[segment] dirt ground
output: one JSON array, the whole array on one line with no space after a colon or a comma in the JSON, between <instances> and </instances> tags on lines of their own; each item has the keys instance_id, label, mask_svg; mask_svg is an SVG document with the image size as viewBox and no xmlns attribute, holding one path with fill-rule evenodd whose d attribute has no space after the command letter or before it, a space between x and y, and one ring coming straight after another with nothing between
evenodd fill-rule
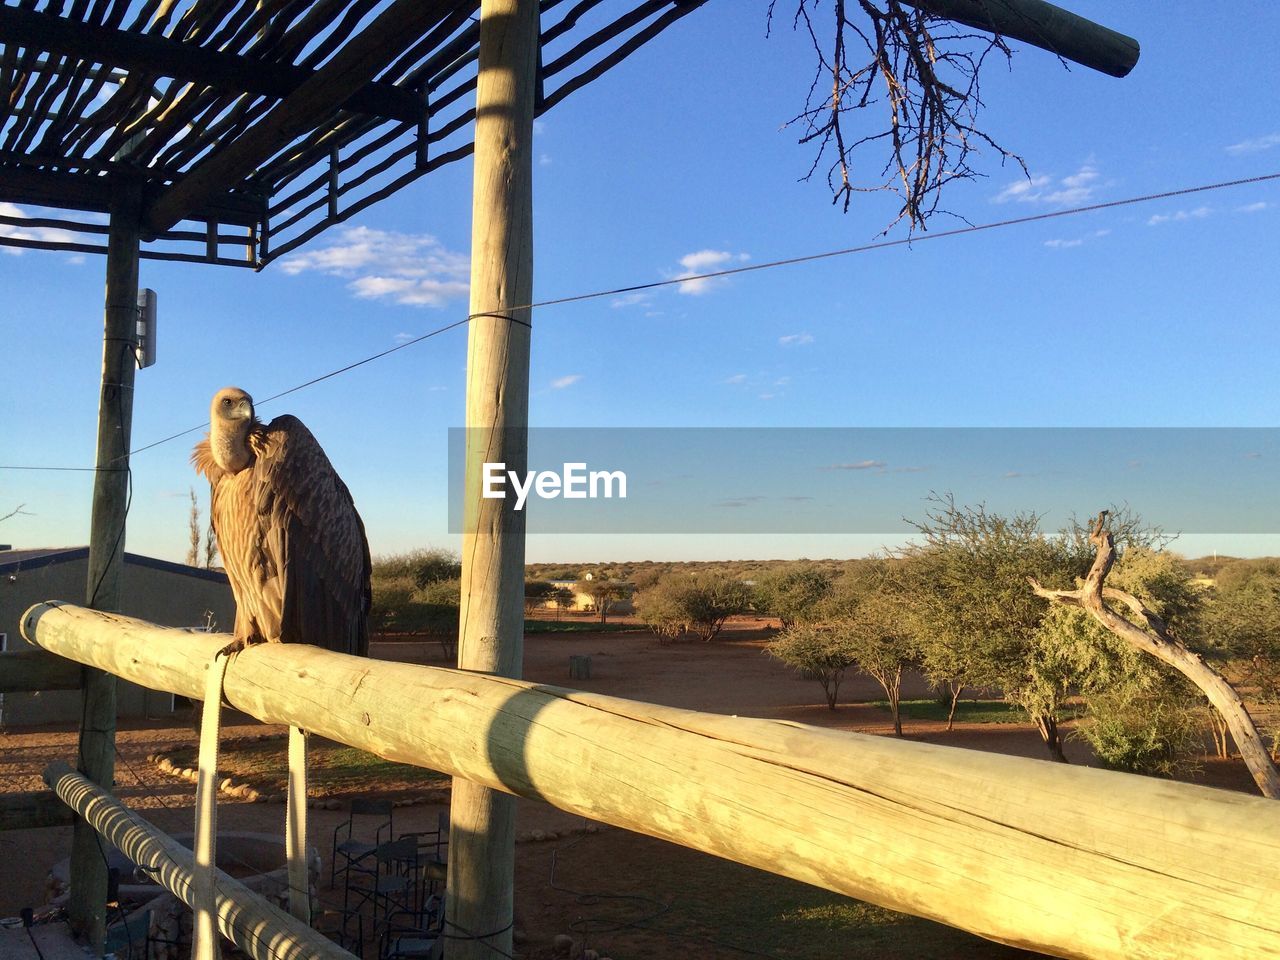
<instances>
[{"instance_id":1,"label":"dirt ground","mask_svg":"<svg viewBox=\"0 0 1280 960\"><path fill-rule=\"evenodd\" d=\"M548 831L566 835L554 841L524 841L517 846L517 918L523 941L519 955L537 960L551 956L550 939L564 932L614 958L788 956L790 952L753 950L754 901L742 902L740 915L714 910L762 883L756 899L776 896L781 880L656 840L610 828L583 834L587 821L536 802L519 801L517 832ZM765 622L743 621L718 641L660 645L649 633L540 633L527 636L524 675L529 680L709 712L791 720L824 727L887 735L892 733L888 712L852 701L877 699L882 693L869 677L846 678L838 711L827 710L818 684L798 677L764 652ZM192 829L194 785L162 773L146 760L148 753L194 742L193 728L183 721L130 723L118 733L117 794L169 833ZM44 902L47 869L69 854L70 827L0 833L0 916L16 915L21 907ZM75 730L49 727L0 734L0 792L41 789L40 772L50 760L74 758ZM949 733L939 721L904 721L908 739L1044 759L1048 756L1030 724L960 724ZM283 805L226 799L220 801L220 828L280 833L284 824ZM939 948L850 952L848 956L995 958L1031 956L979 940L952 938ZM1206 760L1198 783L1253 792L1252 783L1241 762ZM373 656L442 665L444 656L437 643L374 644ZM334 829L348 817L344 810L312 810L312 838L327 866ZM422 804L395 810L395 832L433 829L442 805ZM795 884L781 896L799 910L829 910L833 896ZM223 721L227 738L282 731L233 714ZM591 679L569 682L569 656L591 656ZM1072 763L1091 763L1088 745L1070 738L1065 746ZM928 693L918 676L904 681L904 699ZM338 904L341 891L321 890L322 907ZM410 796L411 785L385 784L391 796Z\"/></svg>"}]
</instances>

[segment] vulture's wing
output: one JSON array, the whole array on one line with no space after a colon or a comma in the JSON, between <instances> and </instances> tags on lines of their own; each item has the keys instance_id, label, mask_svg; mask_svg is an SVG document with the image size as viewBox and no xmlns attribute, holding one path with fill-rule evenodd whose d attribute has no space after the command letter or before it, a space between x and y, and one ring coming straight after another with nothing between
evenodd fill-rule
<instances>
[{"instance_id":1,"label":"vulture's wing","mask_svg":"<svg viewBox=\"0 0 1280 960\"><path fill-rule=\"evenodd\" d=\"M307 643L344 653L367 656L371 561L364 528L349 492L313 435L297 418L285 414L262 428L253 468L257 513L263 536L262 547L283 579L280 615L280 640Z\"/></svg>"}]
</instances>

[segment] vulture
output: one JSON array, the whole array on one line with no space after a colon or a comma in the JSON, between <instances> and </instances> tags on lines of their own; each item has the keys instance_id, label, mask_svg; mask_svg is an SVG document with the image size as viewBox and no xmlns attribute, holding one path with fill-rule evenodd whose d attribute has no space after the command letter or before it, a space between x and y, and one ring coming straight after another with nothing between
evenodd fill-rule
<instances>
[{"instance_id":1,"label":"vulture","mask_svg":"<svg viewBox=\"0 0 1280 960\"><path fill-rule=\"evenodd\" d=\"M259 642L308 643L345 654L368 655L368 621L371 602L371 559L364 527L350 494L312 433L293 415L281 415L265 425L256 418L251 396L237 387L221 389L211 401L209 436L194 447L191 464L211 482L211 521L237 605L233 642L224 651L230 653Z\"/></svg>"}]
</instances>

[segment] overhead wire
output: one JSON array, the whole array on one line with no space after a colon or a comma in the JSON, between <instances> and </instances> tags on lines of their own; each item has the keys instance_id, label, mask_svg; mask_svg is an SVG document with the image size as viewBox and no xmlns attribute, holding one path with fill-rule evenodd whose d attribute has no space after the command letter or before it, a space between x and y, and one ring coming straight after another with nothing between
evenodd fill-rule
<instances>
[{"instance_id":1,"label":"overhead wire","mask_svg":"<svg viewBox=\"0 0 1280 960\"><path fill-rule=\"evenodd\" d=\"M498 317L531 328L530 324L513 315L523 311L643 292L687 283L718 279L782 267L791 266L1004 228L1213 191L1280 180L1279 172L1205 184L977 224L932 233L926 232L895 239L879 240L855 246L648 282L547 299L510 307L505 314L477 313L449 323L387 349L370 355L279 392L257 402L265 404L342 374L467 324L477 317ZM0 470L35 470L91 472L114 469L109 462L104 467L78 467L0 464ZM130 451L129 457L206 428L208 424L203 422Z\"/></svg>"}]
</instances>

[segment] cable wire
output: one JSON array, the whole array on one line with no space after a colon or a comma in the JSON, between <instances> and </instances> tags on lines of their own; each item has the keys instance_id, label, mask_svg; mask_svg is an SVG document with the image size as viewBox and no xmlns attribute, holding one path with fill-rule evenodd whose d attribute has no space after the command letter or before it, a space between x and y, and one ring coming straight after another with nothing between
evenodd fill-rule
<instances>
[{"instance_id":1,"label":"cable wire","mask_svg":"<svg viewBox=\"0 0 1280 960\"><path fill-rule=\"evenodd\" d=\"M697 274L536 301L509 308L507 313L476 313L272 395L259 402L265 404L392 354L448 331L466 325L476 317L497 317L531 328L530 324L513 316L517 312L544 307L564 305L646 291L693 282L716 279L782 267L796 265L1014 226L1241 186L1280 180L1280 172L1206 184L979 224L972 224L949 230L869 243L861 245ZM0 464L0 470L94 471L120 468L105 467L66 467ZM201 423L131 451L129 457L208 427L206 423Z\"/></svg>"}]
</instances>

